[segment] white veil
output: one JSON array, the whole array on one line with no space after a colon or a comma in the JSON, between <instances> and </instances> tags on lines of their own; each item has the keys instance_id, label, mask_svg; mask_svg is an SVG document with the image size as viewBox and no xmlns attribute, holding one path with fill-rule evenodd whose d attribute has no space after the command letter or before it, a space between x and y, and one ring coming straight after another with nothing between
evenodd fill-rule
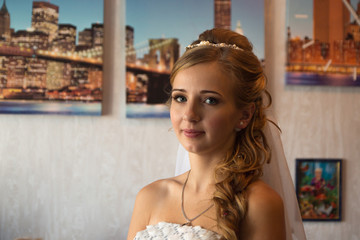
<instances>
[{"instance_id":1,"label":"white veil","mask_svg":"<svg viewBox=\"0 0 360 240\"><path fill-rule=\"evenodd\" d=\"M279 131L272 123L268 122L265 127L264 132L270 148L271 148L271 160L270 164L265 164L263 169L264 173L262 179L276 191L283 199L285 209L286 231L286 240L305 240L306 238L296 196L293 182L290 174L285 156ZM178 175L183 173L190 169L190 164L188 154L184 148L179 144L175 175Z\"/></svg>"}]
</instances>

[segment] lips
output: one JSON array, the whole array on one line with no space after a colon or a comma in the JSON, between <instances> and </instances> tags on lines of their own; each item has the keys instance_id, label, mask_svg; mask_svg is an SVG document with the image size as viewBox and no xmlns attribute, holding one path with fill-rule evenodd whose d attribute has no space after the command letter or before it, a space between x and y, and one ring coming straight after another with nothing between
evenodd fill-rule
<instances>
[{"instance_id":1,"label":"lips","mask_svg":"<svg viewBox=\"0 0 360 240\"><path fill-rule=\"evenodd\" d=\"M183 132L185 136L191 138L195 138L201 136L206 132L192 129L183 129Z\"/></svg>"}]
</instances>

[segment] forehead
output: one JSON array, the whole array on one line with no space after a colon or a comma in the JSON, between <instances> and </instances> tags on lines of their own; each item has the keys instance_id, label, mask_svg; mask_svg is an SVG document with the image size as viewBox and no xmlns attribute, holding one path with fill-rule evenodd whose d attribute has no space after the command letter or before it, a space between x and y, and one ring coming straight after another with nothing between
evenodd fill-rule
<instances>
[{"instance_id":1,"label":"forehead","mask_svg":"<svg viewBox=\"0 0 360 240\"><path fill-rule=\"evenodd\" d=\"M202 63L183 69L177 73L174 79L173 88L192 88L190 89L199 88L209 90L215 90L224 91L229 93L234 88L234 84L229 74L226 73L217 62L211 62L207 63Z\"/></svg>"}]
</instances>

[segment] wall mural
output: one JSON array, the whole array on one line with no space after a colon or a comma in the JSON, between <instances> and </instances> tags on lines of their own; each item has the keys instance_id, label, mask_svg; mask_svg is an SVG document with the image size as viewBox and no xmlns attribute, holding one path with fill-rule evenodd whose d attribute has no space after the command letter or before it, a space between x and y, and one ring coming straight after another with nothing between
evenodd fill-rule
<instances>
[{"instance_id":1,"label":"wall mural","mask_svg":"<svg viewBox=\"0 0 360 240\"><path fill-rule=\"evenodd\" d=\"M165 118L169 117L168 107L164 104L168 99L169 81L169 74L176 60L183 54L185 47L195 40L200 33L215 26L234 30L247 36L254 46L255 52L260 59L264 59L264 5L263 0L246 1L242 0L216 0L212 1L202 0L194 1L190 0L178 1L158 0L154 1L134 0L127 0L126 5L126 99L127 104L126 115L130 118L151 118L156 117Z\"/></svg>"},{"instance_id":2,"label":"wall mural","mask_svg":"<svg viewBox=\"0 0 360 240\"><path fill-rule=\"evenodd\" d=\"M287 10L287 38L286 83L289 85L317 85L340 86L360 86L360 5L358 0L288 0Z\"/></svg>"},{"instance_id":3,"label":"wall mural","mask_svg":"<svg viewBox=\"0 0 360 240\"><path fill-rule=\"evenodd\" d=\"M74 115L101 115L102 87L103 19L103 0L75 0L30 1L26 0L10 1L2 0L0 12L0 113L21 114L51 114Z\"/></svg>"}]
</instances>

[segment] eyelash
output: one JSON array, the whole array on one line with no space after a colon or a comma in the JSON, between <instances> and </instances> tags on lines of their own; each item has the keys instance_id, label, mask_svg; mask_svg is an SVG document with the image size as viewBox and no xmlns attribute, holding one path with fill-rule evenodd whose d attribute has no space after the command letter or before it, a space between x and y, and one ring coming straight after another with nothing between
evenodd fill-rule
<instances>
[{"instance_id":1,"label":"eyelash","mask_svg":"<svg viewBox=\"0 0 360 240\"><path fill-rule=\"evenodd\" d=\"M182 98L186 100L186 97L185 97L181 95L176 95L172 97L173 100L179 103L185 102L183 101L179 101L179 98Z\"/></svg>"},{"instance_id":2,"label":"eyelash","mask_svg":"<svg viewBox=\"0 0 360 240\"><path fill-rule=\"evenodd\" d=\"M217 105L219 102L219 100L213 97L208 97L204 99L203 103L205 103L209 105ZM182 103L187 101L186 97L181 95L176 95L171 98L178 103ZM212 102L207 102L210 100ZM179 99L182 98L182 100Z\"/></svg>"},{"instance_id":3,"label":"eyelash","mask_svg":"<svg viewBox=\"0 0 360 240\"><path fill-rule=\"evenodd\" d=\"M218 99L217 99L213 97L209 97L204 100L205 104L207 101L207 100L211 100L212 103L206 103L210 105L215 105L219 103Z\"/></svg>"}]
</instances>

